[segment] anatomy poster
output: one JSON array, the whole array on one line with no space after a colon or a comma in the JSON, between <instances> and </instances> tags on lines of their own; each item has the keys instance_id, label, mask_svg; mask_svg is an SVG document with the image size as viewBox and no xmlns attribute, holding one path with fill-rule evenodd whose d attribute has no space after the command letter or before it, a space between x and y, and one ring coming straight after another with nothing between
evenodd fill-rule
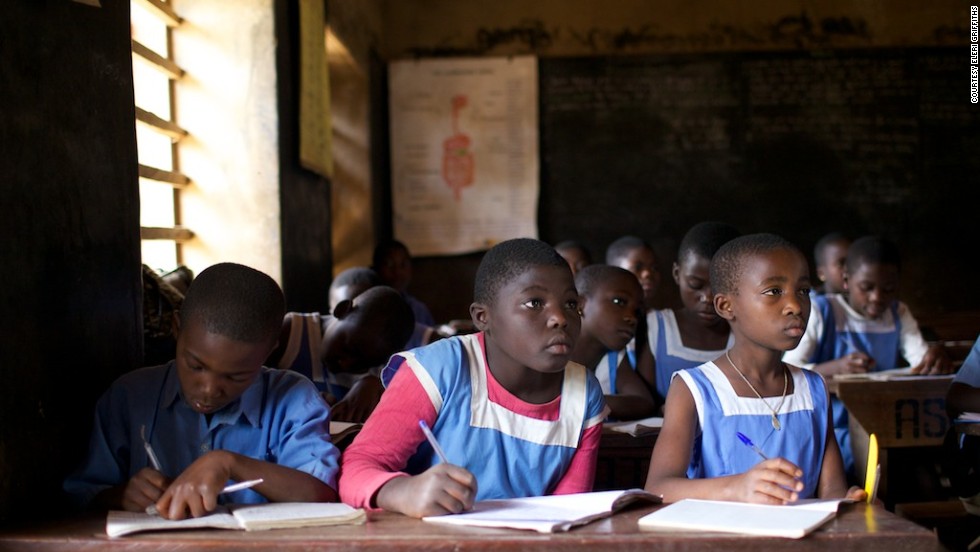
<instances>
[{"instance_id":1,"label":"anatomy poster","mask_svg":"<svg viewBox=\"0 0 980 552\"><path fill-rule=\"evenodd\" d=\"M389 67L393 212L395 237L406 244L413 255L440 255L466 253L484 250L503 240L518 237L537 237L536 217L539 191L537 62L535 57L469 58L395 61Z\"/></svg>"}]
</instances>

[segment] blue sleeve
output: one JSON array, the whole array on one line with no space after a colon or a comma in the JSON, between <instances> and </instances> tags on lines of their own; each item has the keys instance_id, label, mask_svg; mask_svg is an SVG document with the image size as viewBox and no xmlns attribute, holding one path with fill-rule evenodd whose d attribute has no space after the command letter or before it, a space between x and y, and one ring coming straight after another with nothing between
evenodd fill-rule
<instances>
[{"instance_id":1,"label":"blue sleeve","mask_svg":"<svg viewBox=\"0 0 980 552\"><path fill-rule=\"evenodd\" d=\"M278 433L269 439L276 444L274 451L277 464L295 469L312 475L332 488L337 489L340 452L330 440L329 427L329 408L313 384L302 376L286 371L280 371L273 375L269 399L274 408L274 428L270 430Z\"/></svg>"},{"instance_id":2,"label":"blue sleeve","mask_svg":"<svg viewBox=\"0 0 980 552\"><path fill-rule=\"evenodd\" d=\"M76 506L83 506L89 503L102 491L123 484L129 479L131 451L127 430L130 411L125 388L120 385L113 385L98 401L86 456L81 466L64 481L64 489Z\"/></svg>"},{"instance_id":3,"label":"blue sleeve","mask_svg":"<svg viewBox=\"0 0 980 552\"><path fill-rule=\"evenodd\" d=\"M587 395L586 420L590 420L593 418L602 414L606 408L604 394L597 379L591 370L586 370L587 384Z\"/></svg>"},{"instance_id":4,"label":"blue sleeve","mask_svg":"<svg viewBox=\"0 0 980 552\"><path fill-rule=\"evenodd\" d=\"M957 372L954 379L955 382L965 384L976 388L980 388L980 337L978 337L964 362Z\"/></svg>"}]
</instances>

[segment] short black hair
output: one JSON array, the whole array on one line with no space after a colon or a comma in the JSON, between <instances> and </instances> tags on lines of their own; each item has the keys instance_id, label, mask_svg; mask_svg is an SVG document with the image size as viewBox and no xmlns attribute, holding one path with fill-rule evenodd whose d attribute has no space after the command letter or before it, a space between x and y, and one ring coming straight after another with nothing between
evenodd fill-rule
<instances>
[{"instance_id":1,"label":"short black hair","mask_svg":"<svg viewBox=\"0 0 980 552\"><path fill-rule=\"evenodd\" d=\"M851 242L850 238L842 232L834 231L826 234L817 241L814 247L813 254L815 263L819 265L823 263L824 251L831 245L840 242L847 242L849 245Z\"/></svg>"},{"instance_id":2,"label":"short black hair","mask_svg":"<svg viewBox=\"0 0 980 552\"><path fill-rule=\"evenodd\" d=\"M737 289L746 259L752 255L768 253L780 249L788 249L799 253L802 258L802 253L796 245L782 237L771 233L758 233L738 237L721 246L712 259L710 267L710 282L712 290L716 293L732 293Z\"/></svg>"},{"instance_id":3,"label":"short black hair","mask_svg":"<svg viewBox=\"0 0 980 552\"><path fill-rule=\"evenodd\" d=\"M345 269L337 275L331 285L331 289L335 289L344 286L351 286L351 285L364 287L365 289L376 286L381 284L381 279L377 272L371 268L358 266Z\"/></svg>"},{"instance_id":4,"label":"short black hair","mask_svg":"<svg viewBox=\"0 0 980 552\"><path fill-rule=\"evenodd\" d=\"M606 281L616 275L621 274L627 275L635 279L637 277L631 272L618 266L608 265L590 265L580 270L575 276L575 285L578 292L581 296L590 297L597 287L604 281Z\"/></svg>"},{"instance_id":5,"label":"short black hair","mask_svg":"<svg viewBox=\"0 0 980 552\"><path fill-rule=\"evenodd\" d=\"M502 287L531 268L537 266L555 266L567 269L571 280L571 270L564 258L560 256L553 247L540 240L528 238L518 238L504 241L491 248L482 258L476 274L474 286L474 302L488 304L493 302Z\"/></svg>"},{"instance_id":6,"label":"short black hair","mask_svg":"<svg viewBox=\"0 0 980 552\"><path fill-rule=\"evenodd\" d=\"M634 235L625 235L615 240L606 248L606 264L614 264L620 259L626 256L629 251L640 248L644 248L653 251L652 246L646 241Z\"/></svg>"},{"instance_id":7,"label":"short black hair","mask_svg":"<svg viewBox=\"0 0 980 552\"><path fill-rule=\"evenodd\" d=\"M279 335L285 313L285 303L283 293L278 284L267 274L243 265L232 263L220 263L206 269L193 279L180 309L179 318L184 329L192 319L202 323L208 332L221 335L234 340L249 343L260 343L275 340Z\"/></svg>"},{"instance_id":8,"label":"short black hair","mask_svg":"<svg viewBox=\"0 0 980 552\"><path fill-rule=\"evenodd\" d=\"M391 239L387 240L383 240L377 243L373 251L372 260L372 268L378 270L392 251L401 250L405 251L410 257L410 252L405 244L397 240Z\"/></svg>"},{"instance_id":9,"label":"short black hair","mask_svg":"<svg viewBox=\"0 0 980 552\"><path fill-rule=\"evenodd\" d=\"M382 285L377 285L366 290L354 299L357 306L350 316L362 322L373 330L384 355L389 355L401 350L408 341L414 331L415 325L415 316L409 304L399 292L390 286Z\"/></svg>"},{"instance_id":10,"label":"short black hair","mask_svg":"<svg viewBox=\"0 0 980 552\"><path fill-rule=\"evenodd\" d=\"M554 245L556 251L575 249L579 250L583 255L585 257L588 264L592 264L593 260L591 253L585 245L576 240L564 240Z\"/></svg>"},{"instance_id":11,"label":"short black hair","mask_svg":"<svg viewBox=\"0 0 980 552\"><path fill-rule=\"evenodd\" d=\"M695 225L688 230L681 240L678 251L678 262L690 253L710 260L722 245L742 234L734 225L718 221L704 221Z\"/></svg>"},{"instance_id":12,"label":"short black hair","mask_svg":"<svg viewBox=\"0 0 980 552\"><path fill-rule=\"evenodd\" d=\"M900 254L897 245L889 240L880 236L865 236L856 240L849 246L846 263L847 271L852 274L863 264L873 264L894 266L900 270Z\"/></svg>"}]
</instances>

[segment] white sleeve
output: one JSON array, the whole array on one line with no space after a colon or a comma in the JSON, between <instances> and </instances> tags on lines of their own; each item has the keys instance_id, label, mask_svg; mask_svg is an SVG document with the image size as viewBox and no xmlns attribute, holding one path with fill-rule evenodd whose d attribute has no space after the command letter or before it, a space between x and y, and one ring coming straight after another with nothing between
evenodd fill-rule
<instances>
[{"instance_id":1,"label":"white sleeve","mask_svg":"<svg viewBox=\"0 0 980 552\"><path fill-rule=\"evenodd\" d=\"M900 343L900 350L903 356L909 363L913 367L917 366L923 359L929 347L922 336L918 323L905 303L899 302L898 311L901 326Z\"/></svg>"},{"instance_id":2,"label":"white sleeve","mask_svg":"<svg viewBox=\"0 0 980 552\"><path fill-rule=\"evenodd\" d=\"M783 362L793 365L812 370L816 364L809 361L813 356L817 349L821 337L824 333L824 321L821 313L819 309L811 308L809 319L803 336L797 347L783 354Z\"/></svg>"}]
</instances>

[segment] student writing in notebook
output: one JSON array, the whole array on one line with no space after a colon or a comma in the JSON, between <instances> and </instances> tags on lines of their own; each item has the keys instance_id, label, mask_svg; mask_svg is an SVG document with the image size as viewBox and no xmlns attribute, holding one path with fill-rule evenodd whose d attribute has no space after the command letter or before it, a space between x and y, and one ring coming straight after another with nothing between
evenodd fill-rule
<instances>
[{"instance_id":1,"label":"student writing in notebook","mask_svg":"<svg viewBox=\"0 0 980 552\"><path fill-rule=\"evenodd\" d=\"M572 354L572 360L589 368L596 376L601 386L610 410L610 417L617 420L633 420L653 415L655 405L648 389L627 358L626 345L634 337L639 319L644 315L642 290L635 275L622 268L605 265L591 265L580 270L575 277L575 284L580 296L580 308L582 312L582 330Z\"/></svg>"},{"instance_id":2,"label":"student writing in notebook","mask_svg":"<svg viewBox=\"0 0 980 552\"><path fill-rule=\"evenodd\" d=\"M677 309L652 310L647 315L647 336L655 380L655 389L661 404L666 396L673 373L681 369L692 368L715 358L730 347L733 339L727 321L715 312L709 273L712 256L722 245L741 234L734 226L721 222L707 221L694 225L682 238L672 272L673 277L678 287L683 306Z\"/></svg>"},{"instance_id":3,"label":"student writing in notebook","mask_svg":"<svg viewBox=\"0 0 980 552\"><path fill-rule=\"evenodd\" d=\"M339 453L328 437L329 409L309 380L293 372L262 367L276 342L284 311L283 293L274 280L259 271L234 263L221 263L203 271L192 281L174 326L177 335L176 358L165 365L140 369L120 377L98 402L87 456L81 467L65 481L65 490L80 503L140 512L153 504L164 518L199 517L215 509L218 502L255 503L270 501L335 501ZM262 483L248 490L219 495L228 482L262 479Z\"/></svg>"},{"instance_id":4,"label":"student writing in notebook","mask_svg":"<svg viewBox=\"0 0 980 552\"><path fill-rule=\"evenodd\" d=\"M698 498L780 504L811 497L864 499L864 490L847 487L839 451L830 426L829 393L820 375L782 362L781 353L796 346L802 336L810 309L810 285L808 265L803 254L793 244L773 234L753 234L734 239L720 248L711 261L710 278L716 311L728 321L735 339L733 347L712 361L674 374L666 402L664 423L652 454L646 489L672 502L685 498ZM750 438L755 449L740 442L739 433Z\"/></svg>"},{"instance_id":5,"label":"student writing in notebook","mask_svg":"<svg viewBox=\"0 0 980 552\"><path fill-rule=\"evenodd\" d=\"M470 313L479 333L449 338L394 356L381 376L389 382L378 406L344 455L340 488L343 501L356 507L379 508L418 517L460 512L471 508L475 500L532 496L590 491L593 483L602 421L607 413L599 383L582 365L568 362L581 328L577 291L568 264L551 246L534 239L513 239L496 245L485 254L477 271ZM419 420L430 426L450 463L442 463L424 437Z\"/></svg>"},{"instance_id":6,"label":"student writing in notebook","mask_svg":"<svg viewBox=\"0 0 980 552\"><path fill-rule=\"evenodd\" d=\"M814 297L812 312L800 344L783 356L786 362L811 369L826 377L835 375L893 369L901 365L903 359L913 367L913 373L926 374L949 373L953 368L942 344L930 345L924 340L916 320L907 305L899 300L900 258L897 246L888 240L875 236L865 236L853 242L848 249L845 267L845 294L832 294ZM832 403L835 431L847 473L854 477L854 460L852 455L847 412L842 402L834 396Z\"/></svg>"}]
</instances>

